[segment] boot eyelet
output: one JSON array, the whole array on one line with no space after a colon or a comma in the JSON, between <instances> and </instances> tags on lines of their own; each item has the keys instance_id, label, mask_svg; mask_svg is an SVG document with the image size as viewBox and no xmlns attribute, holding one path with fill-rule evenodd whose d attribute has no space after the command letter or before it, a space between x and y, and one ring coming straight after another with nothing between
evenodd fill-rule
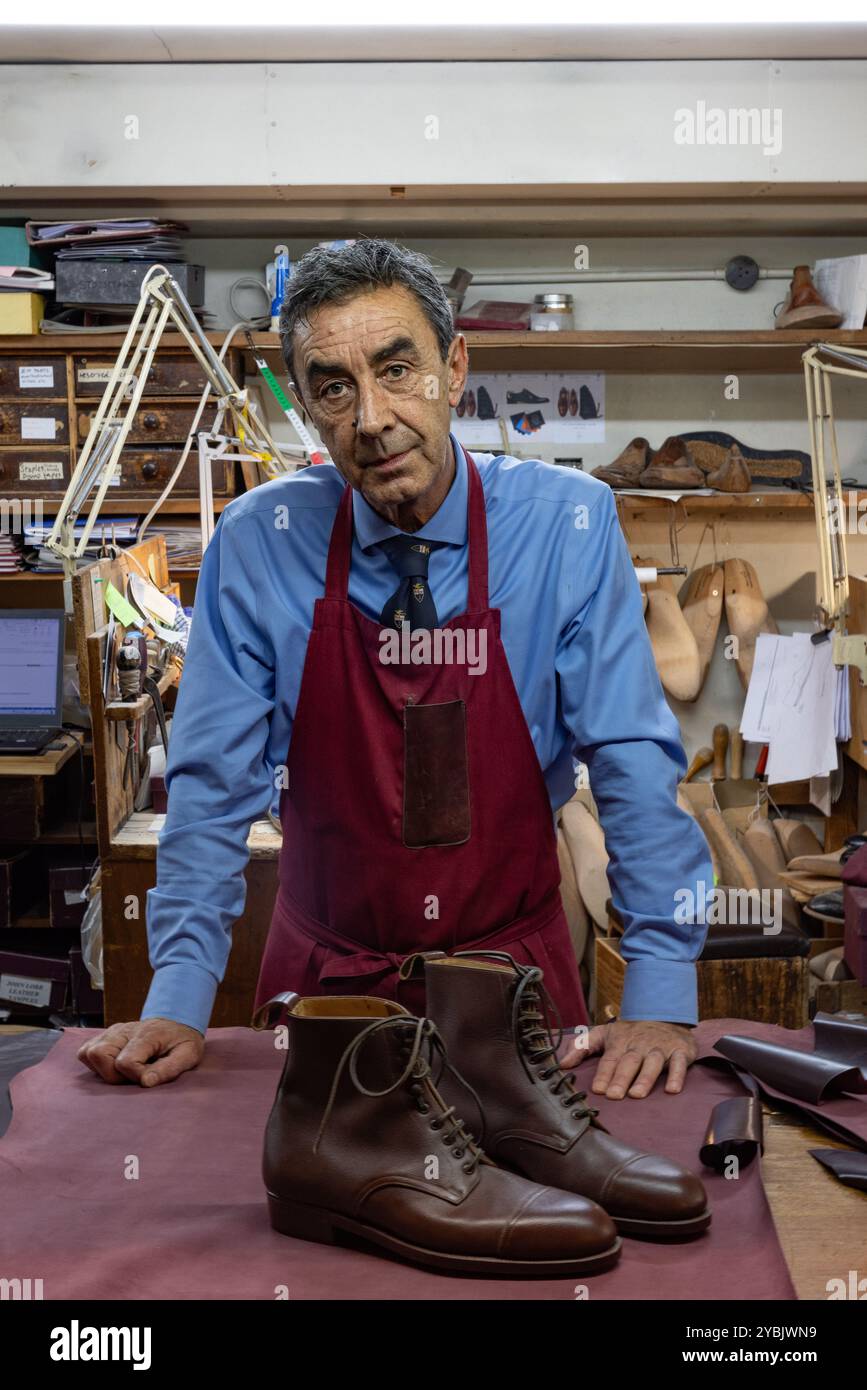
<instances>
[{"instance_id":1,"label":"boot eyelet","mask_svg":"<svg viewBox=\"0 0 867 1390\"><path fill-rule=\"evenodd\" d=\"M423 1103L418 1106L418 1110L420 1114L425 1115L430 1112L430 1107L427 1103Z\"/></svg>"},{"instance_id":2,"label":"boot eyelet","mask_svg":"<svg viewBox=\"0 0 867 1390\"><path fill-rule=\"evenodd\" d=\"M431 1130L438 1131L441 1127L440 1121L434 1120L430 1122L430 1126Z\"/></svg>"},{"instance_id":3,"label":"boot eyelet","mask_svg":"<svg viewBox=\"0 0 867 1390\"><path fill-rule=\"evenodd\" d=\"M475 1171L472 1163L468 1162L462 1164L462 1171L467 1174L470 1175Z\"/></svg>"},{"instance_id":4,"label":"boot eyelet","mask_svg":"<svg viewBox=\"0 0 867 1390\"><path fill-rule=\"evenodd\" d=\"M456 1148L453 1152L455 1158L462 1158L464 1153L463 1149Z\"/></svg>"}]
</instances>

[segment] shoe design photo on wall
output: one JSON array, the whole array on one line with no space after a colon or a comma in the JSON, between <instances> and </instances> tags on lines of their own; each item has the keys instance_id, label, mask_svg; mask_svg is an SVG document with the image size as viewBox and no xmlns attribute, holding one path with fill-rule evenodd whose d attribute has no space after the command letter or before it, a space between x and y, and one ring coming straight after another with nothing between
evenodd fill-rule
<instances>
[{"instance_id":1,"label":"shoe design photo on wall","mask_svg":"<svg viewBox=\"0 0 867 1390\"><path fill-rule=\"evenodd\" d=\"M453 412L452 428L458 439L468 448L494 448L502 452L506 440L517 443L532 436L535 448L550 444L559 453L558 446L605 442L605 377L603 373L471 373L462 398ZM542 450L539 456L552 463L553 457Z\"/></svg>"}]
</instances>

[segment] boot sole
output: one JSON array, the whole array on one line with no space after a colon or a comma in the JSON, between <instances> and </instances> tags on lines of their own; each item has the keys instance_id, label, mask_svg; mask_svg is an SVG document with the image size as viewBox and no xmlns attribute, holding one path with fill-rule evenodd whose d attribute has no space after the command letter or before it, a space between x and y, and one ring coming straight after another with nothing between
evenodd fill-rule
<instances>
[{"instance_id":1,"label":"boot sole","mask_svg":"<svg viewBox=\"0 0 867 1390\"><path fill-rule=\"evenodd\" d=\"M665 1239L692 1239L707 1229L711 1222L711 1210L707 1209L699 1216L680 1221L654 1221L611 1216L620 1234L652 1240Z\"/></svg>"},{"instance_id":2,"label":"boot sole","mask_svg":"<svg viewBox=\"0 0 867 1390\"><path fill-rule=\"evenodd\" d=\"M513 1261L480 1256L454 1255L414 1245L378 1229L338 1213L293 1202L268 1192L267 1197L272 1228L282 1234L321 1244L339 1244L341 1235L353 1236L374 1244L411 1263L452 1274L482 1274L492 1277L540 1277L553 1278L602 1272L613 1267L619 1257L622 1243L619 1239L607 1250L593 1256L561 1260Z\"/></svg>"}]
</instances>

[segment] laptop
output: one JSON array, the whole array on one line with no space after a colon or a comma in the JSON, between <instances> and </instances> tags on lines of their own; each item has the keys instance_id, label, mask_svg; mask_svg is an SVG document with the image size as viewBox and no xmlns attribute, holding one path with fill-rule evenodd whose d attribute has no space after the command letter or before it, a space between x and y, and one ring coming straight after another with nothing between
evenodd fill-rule
<instances>
[{"instance_id":1,"label":"laptop","mask_svg":"<svg viewBox=\"0 0 867 1390\"><path fill-rule=\"evenodd\" d=\"M39 753L62 731L63 661L65 640L65 615L63 610L24 609L18 610L0 609L0 754L34 755Z\"/></svg>"}]
</instances>

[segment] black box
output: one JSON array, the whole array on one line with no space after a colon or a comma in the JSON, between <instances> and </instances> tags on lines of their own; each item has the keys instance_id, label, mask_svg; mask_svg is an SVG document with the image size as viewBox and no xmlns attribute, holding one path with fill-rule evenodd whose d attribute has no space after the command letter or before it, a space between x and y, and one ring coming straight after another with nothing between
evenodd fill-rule
<instances>
[{"instance_id":1,"label":"black box","mask_svg":"<svg viewBox=\"0 0 867 1390\"><path fill-rule=\"evenodd\" d=\"M111 306L129 306L138 304L143 279L155 262L87 259L77 260L58 260L55 269L55 297L60 303L98 307ZM205 267L181 263L170 263L165 267L177 282L192 307L204 306Z\"/></svg>"}]
</instances>

